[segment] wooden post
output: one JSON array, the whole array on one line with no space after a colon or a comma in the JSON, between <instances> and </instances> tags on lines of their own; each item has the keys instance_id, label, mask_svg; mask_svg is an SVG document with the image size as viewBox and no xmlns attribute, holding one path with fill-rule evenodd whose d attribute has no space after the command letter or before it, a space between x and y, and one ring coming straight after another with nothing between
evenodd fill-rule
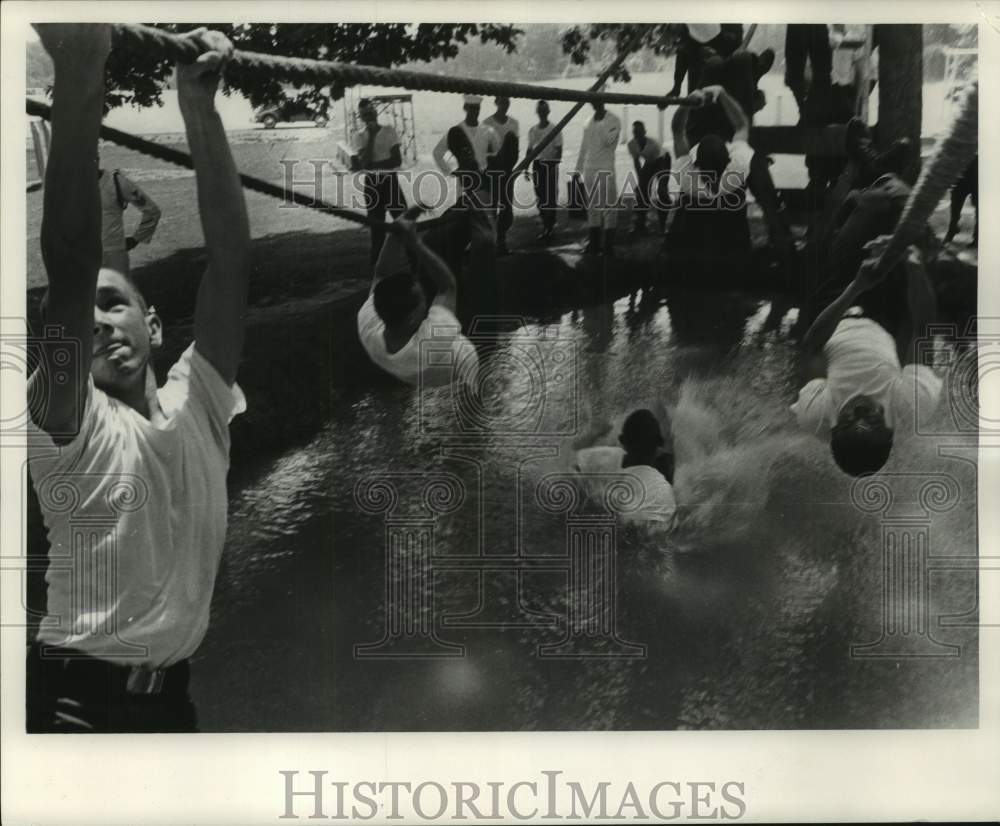
<instances>
[{"instance_id":1,"label":"wooden post","mask_svg":"<svg viewBox=\"0 0 1000 826\"><path fill-rule=\"evenodd\" d=\"M923 77L922 54L922 25L900 24L880 24L875 27L880 55L879 62L879 105L877 139L878 147L883 150L898 138L907 138L911 141L910 154L901 176L912 185L919 174L922 118L922 97Z\"/></svg>"}]
</instances>

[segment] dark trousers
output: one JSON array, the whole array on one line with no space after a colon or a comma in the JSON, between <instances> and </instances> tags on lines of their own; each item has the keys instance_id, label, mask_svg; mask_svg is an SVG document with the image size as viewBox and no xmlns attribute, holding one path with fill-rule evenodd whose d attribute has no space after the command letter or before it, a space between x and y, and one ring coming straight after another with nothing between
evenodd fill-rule
<instances>
[{"instance_id":1,"label":"dark trousers","mask_svg":"<svg viewBox=\"0 0 1000 826\"><path fill-rule=\"evenodd\" d=\"M558 175L560 162L556 160L535 160L532 167L534 187L543 228L549 230L555 226L558 197Z\"/></svg>"},{"instance_id":2,"label":"dark trousers","mask_svg":"<svg viewBox=\"0 0 1000 826\"><path fill-rule=\"evenodd\" d=\"M635 222L636 226L645 226L646 213L652 205L655 209L661 230L665 227L669 211L669 194L667 190L667 182L669 178L672 162L670 154L666 153L661 157L647 162L639 168L636 193L636 205Z\"/></svg>"},{"instance_id":3,"label":"dark trousers","mask_svg":"<svg viewBox=\"0 0 1000 826\"><path fill-rule=\"evenodd\" d=\"M962 209L967 198L971 197L976 214L973 238L974 243L978 241L978 155L970 164L962 176L954 185L951 190L950 220L947 233L950 238L957 232Z\"/></svg>"},{"instance_id":4,"label":"dark trousers","mask_svg":"<svg viewBox=\"0 0 1000 826\"><path fill-rule=\"evenodd\" d=\"M785 55L786 66L785 83L795 97L804 123L821 122L828 106L831 85L832 55L827 24L790 24L786 26ZM805 66L808 59L811 71L811 84L807 87L805 79Z\"/></svg>"},{"instance_id":5,"label":"dark trousers","mask_svg":"<svg viewBox=\"0 0 1000 826\"><path fill-rule=\"evenodd\" d=\"M514 181L511 173L516 164L519 153L519 141L517 136L512 133L506 133L499 150L488 168L488 174L493 201L492 206L495 211L497 223L497 241L502 244L513 222L512 195Z\"/></svg>"},{"instance_id":6,"label":"dark trousers","mask_svg":"<svg viewBox=\"0 0 1000 826\"><path fill-rule=\"evenodd\" d=\"M368 216L374 220L384 222L387 211L395 219L407 208L407 203L399 184L398 178L395 172L365 172L362 189ZM370 261L374 264L385 240L386 230L380 226L370 227L371 237Z\"/></svg>"},{"instance_id":7,"label":"dark trousers","mask_svg":"<svg viewBox=\"0 0 1000 826\"><path fill-rule=\"evenodd\" d=\"M197 731L197 716L188 694L190 670L187 660L167 668L160 691L153 694L132 693L128 686L129 668L70 651L44 647L36 643L29 651L26 664L26 728L28 733L73 733L128 732L160 733Z\"/></svg>"}]
</instances>

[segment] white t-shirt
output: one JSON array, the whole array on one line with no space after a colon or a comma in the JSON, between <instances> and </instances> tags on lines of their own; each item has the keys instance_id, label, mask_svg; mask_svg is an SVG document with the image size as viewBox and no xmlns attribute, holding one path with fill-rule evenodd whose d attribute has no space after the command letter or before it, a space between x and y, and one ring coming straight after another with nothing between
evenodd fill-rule
<instances>
[{"instance_id":1,"label":"white t-shirt","mask_svg":"<svg viewBox=\"0 0 1000 826\"><path fill-rule=\"evenodd\" d=\"M384 162L390 159L392 148L400 144L399 138L394 128L387 125L381 125L375 137L371 161L376 162ZM359 155L365 150L369 137L369 129L365 128L354 135L352 146L353 151Z\"/></svg>"},{"instance_id":2,"label":"white t-shirt","mask_svg":"<svg viewBox=\"0 0 1000 826\"><path fill-rule=\"evenodd\" d=\"M638 481L643 491L643 500L637 509L621 513L623 521L639 523L653 523L660 528L668 528L673 525L676 509L676 502L671 485L657 469L644 465L636 465L623 468L622 463L626 455L625 450L614 446L598 446L579 450L576 455L576 462L573 469L582 474L622 474L631 476ZM584 483L589 493L599 493L608 482L604 479L594 479L592 483Z\"/></svg>"},{"instance_id":3,"label":"white t-shirt","mask_svg":"<svg viewBox=\"0 0 1000 826\"><path fill-rule=\"evenodd\" d=\"M754 154L753 149L744 141L734 141L726 144L730 160L722 174L717 192L711 197L707 191L699 191L698 180L700 170L695 165L698 147L696 144L687 155L679 160L676 172L679 190L693 200L696 206L709 209L724 198L733 201L732 206L743 204L750 168L750 164Z\"/></svg>"},{"instance_id":4,"label":"white t-shirt","mask_svg":"<svg viewBox=\"0 0 1000 826\"><path fill-rule=\"evenodd\" d=\"M460 322L449 309L439 304L431 304L427 316L408 342L399 351L389 354L384 338L385 324L374 308L374 295L370 295L357 316L359 338L365 350L376 365L407 383L429 386L448 384L457 378L474 385L478 378L478 355L473 344L462 334Z\"/></svg>"},{"instance_id":5,"label":"white t-shirt","mask_svg":"<svg viewBox=\"0 0 1000 826\"><path fill-rule=\"evenodd\" d=\"M227 528L226 478L229 466L229 421L245 409L245 399L238 385L229 386L192 344L170 370L165 384L156 392L167 422L158 427L125 404L103 393L89 378L80 432L69 444L58 448L44 432L30 423L29 466L48 532L49 554L47 615L39 629L39 641L78 650L99 658L128 665L168 666L194 654L206 633L213 590Z\"/></svg>"},{"instance_id":6,"label":"white t-shirt","mask_svg":"<svg viewBox=\"0 0 1000 826\"><path fill-rule=\"evenodd\" d=\"M563 145L563 136L561 130L536 158L536 160L556 160L561 158L561 152ZM529 149L540 144L551 131L555 128L555 124L551 123L543 128L536 124L530 127L528 132L529 140Z\"/></svg>"},{"instance_id":7,"label":"white t-shirt","mask_svg":"<svg viewBox=\"0 0 1000 826\"><path fill-rule=\"evenodd\" d=\"M483 120L483 125L493 129L502 143L508 133L512 133L516 137L520 137L519 124L517 120L509 116L504 123L500 123L492 114Z\"/></svg>"},{"instance_id":8,"label":"white t-shirt","mask_svg":"<svg viewBox=\"0 0 1000 826\"><path fill-rule=\"evenodd\" d=\"M601 171L615 171L615 156L621 129L621 120L607 110L602 119L591 118L584 130L577 162L576 170L585 174Z\"/></svg>"},{"instance_id":9,"label":"white t-shirt","mask_svg":"<svg viewBox=\"0 0 1000 826\"><path fill-rule=\"evenodd\" d=\"M640 148L635 138L630 139L627 145L628 150L632 158L642 158L647 161L651 161L659 159L663 154L662 146L653 138L647 136L645 140L644 146Z\"/></svg>"},{"instance_id":10,"label":"white t-shirt","mask_svg":"<svg viewBox=\"0 0 1000 826\"><path fill-rule=\"evenodd\" d=\"M878 323L866 318L845 318L838 325L823 350L827 366L827 377L812 380L803 387L791 409L802 427L822 438L827 438L843 406L858 394L868 395L884 406L886 426L893 428L901 416L914 416L915 404L924 410L932 410L940 400L943 382L928 366L908 364L901 368L894 339Z\"/></svg>"},{"instance_id":11,"label":"white t-shirt","mask_svg":"<svg viewBox=\"0 0 1000 826\"><path fill-rule=\"evenodd\" d=\"M500 139L496 132L487 125L470 126L463 121L459 126L463 129L473 148L480 172L485 171L489 155L495 154L500 149ZM451 174L454 170L448 167L445 159L449 152L446 132L435 147L432 154L439 168L446 174Z\"/></svg>"}]
</instances>

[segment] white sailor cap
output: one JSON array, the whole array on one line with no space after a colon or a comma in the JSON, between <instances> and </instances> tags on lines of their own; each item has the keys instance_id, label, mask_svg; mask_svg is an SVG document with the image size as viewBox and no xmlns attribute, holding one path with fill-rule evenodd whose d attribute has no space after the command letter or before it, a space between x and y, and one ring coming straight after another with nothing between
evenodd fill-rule
<instances>
[{"instance_id":1,"label":"white sailor cap","mask_svg":"<svg viewBox=\"0 0 1000 826\"><path fill-rule=\"evenodd\" d=\"M472 94L465 94L464 97L464 105L482 105L482 98L480 95Z\"/></svg>"},{"instance_id":2,"label":"white sailor cap","mask_svg":"<svg viewBox=\"0 0 1000 826\"><path fill-rule=\"evenodd\" d=\"M721 24L697 24L687 23L689 33L694 40L702 44L707 43L720 34L721 28Z\"/></svg>"}]
</instances>

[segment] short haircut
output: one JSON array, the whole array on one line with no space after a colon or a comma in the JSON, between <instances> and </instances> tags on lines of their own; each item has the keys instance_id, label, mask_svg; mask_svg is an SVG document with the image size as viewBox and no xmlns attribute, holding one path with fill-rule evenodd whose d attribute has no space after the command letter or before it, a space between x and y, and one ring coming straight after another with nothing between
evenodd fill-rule
<instances>
[{"instance_id":1,"label":"short haircut","mask_svg":"<svg viewBox=\"0 0 1000 826\"><path fill-rule=\"evenodd\" d=\"M718 134L708 134L698 143L695 161L695 165L701 170L707 172L713 172L720 177L730 162L729 152L725 142Z\"/></svg>"},{"instance_id":2,"label":"short haircut","mask_svg":"<svg viewBox=\"0 0 1000 826\"><path fill-rule=\"evenodd\" d=\"M409 270L402 270L384 278L376 284L373 294L374 307L378 315L387 326L392 327L402 323L418 304L419 300L413 276Z\"/></svg>"},{"instance_id":3,"label":"short haircut","mask_svg":"<svg viewBox=\"0 0 1000 826\"><path fill-rule=\"evenodd\" d=\"M633 127L637 126L641 126L644 130L645 129L645 125L643 121L637 120L633 122Z\"/></svg>"},{"instance_id":4,"label":"short haircut","mask_svg":"<svg viewBox=\"0 0 1000 826\"><path fill-rule=\"evenodd\" d=\"M638 409L630 414L624 421L619 439L626 451L645 450L655 449L663 445L664 441L660 428L659 422L655 415L648 409Z\"/></svg>"},{"instance_id":5,"label":"short haircut","mask_svg":"<svg viewBox=\"0 0 1000 826\"><path fill-rule=\"evenodd\" d=\"M136 299L143 313L147 312L149 308L148 302L132 276L119 270L115 269L114 272L120 275L129 290ZM49 292L50 288L47 287L39 303L39 312L43 321L48 314L49 304ZM111 269L107 268L102 267L102 269Z\"/></svg>"},{"instance_id":6,"label":"short haircut","mask_svg":"<svg viewBox=\"0 0 1000 826\"><path fill-rule=\"evenodd\" d=\"M884 424L876 428L867 427L863 429L848 425L834 425L831 434L831 451L836 464L846 473L855 477L867 476L877 472L883 467L889 456L893 445L893 430Z\"/></svg>"}]
</instances>

